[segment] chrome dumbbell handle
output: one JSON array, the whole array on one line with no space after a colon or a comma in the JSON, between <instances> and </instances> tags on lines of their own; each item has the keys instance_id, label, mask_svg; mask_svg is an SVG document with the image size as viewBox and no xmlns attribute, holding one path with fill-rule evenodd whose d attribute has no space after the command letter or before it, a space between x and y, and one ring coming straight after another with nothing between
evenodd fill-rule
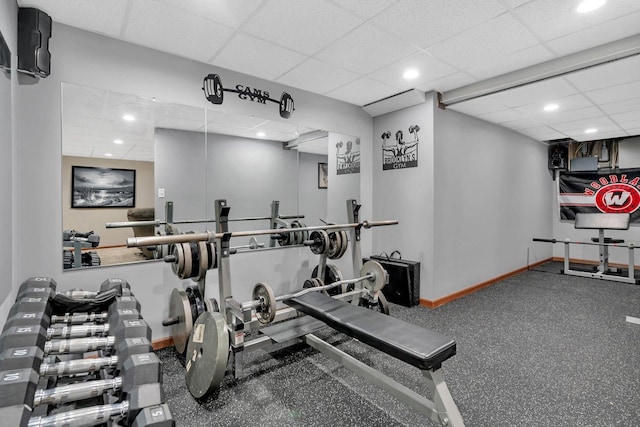
<instances>
[{"instance_id":1,"label":"chrome dumbbell handle","mask_svg":"<svg viewBox=\"0 0 640 427\"><path fill-rule=\"evenodd\" d=\"M55 340L45 342L44 349L44 354L61 354L94 351L103 348L111 348L115 343L115 336L110 336L106 337L97 337Z\"/></svg>"},{"instance_id":2,"label":"chrome dumbbell handle","mask_svg":"<svg viewBox=\"0 0 640 427\"><path fill-rule=\"evenodd\" d=\"M120 377L116 377L111 379L98 380L65 385L49 389L37 389L34 395L34 406L44 405L59 404L72 401L76 401L101 395L108 390L119 390L124 380Z\"/></svg>"},{"instance_id":3,"label":"chrome dumbbell handle","mask_svg":"<svg viewBox=\"0 0 640 427\"><path fill-rule=\"evenodd\" d=\"M40 376L55 376L70 375L89 372L94 372L103 368L116 366L118 362L118 356L110 356L108 357L104 357L89 359L81 359L50 364L42 363L40 367Z\"/></svg>"},{"instance_id":4,"label":"chrome dumbbell handle","mask_svg":"<svg viewBox=\"0 0 640 427\"><path fill-rule=\"evenodd\" d=\"M127 415L129 408L129 403L125 401L120 403L96 406L73 410L56 414L55 415L35 417L31 418L28 423L28 427L58 427L62 426L69 427L86 427L106 423L113 417L123 417Z\"/></svg>"}]
</instances>

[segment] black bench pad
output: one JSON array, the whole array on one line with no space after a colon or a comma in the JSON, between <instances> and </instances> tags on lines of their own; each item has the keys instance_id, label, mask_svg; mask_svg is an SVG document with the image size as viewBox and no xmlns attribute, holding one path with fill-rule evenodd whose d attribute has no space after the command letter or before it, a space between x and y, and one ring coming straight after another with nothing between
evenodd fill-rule
<instances>
[{"instance_id":1,"label":"black bench pad","mask_svg":"<svg viewBox=\"0 0 640 427\"><path fill-rule=\"evenodd\" d=\"M285 303L306 314L321 320L333 328L403 361L423 370L435 369L439 368L442 362L456 354L456 345L455 341L439 334L370 309L359 307L318 292L312 292L296 298L285 300Z\"/></svg>"}]
</instances>

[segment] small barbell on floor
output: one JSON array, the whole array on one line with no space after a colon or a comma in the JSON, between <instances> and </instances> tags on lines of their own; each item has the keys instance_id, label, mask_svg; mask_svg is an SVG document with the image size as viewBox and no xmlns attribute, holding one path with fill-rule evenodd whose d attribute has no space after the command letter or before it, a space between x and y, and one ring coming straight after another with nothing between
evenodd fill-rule
<instances>
[{"instance_id":1,"label":"small barbell on floor","mask_svg":"<svg viewBox=\"0 0 640 427\"><path fill-rule=\"evenodd\" d=\"M266 282L260 282L255 285L252 294L253 301L240 304L243 310L255 309L257 318L260 323L267 324L274 320L276 312L276 302L296 298L311 292L318 292L325 291L339 286L353 284L360 282L365 282L365 287L372 293L380 291L388 282L388 274L381 264L372 260L368 260L363 266L361 270L361 276L356 278L338 281L325 285L318 279L311 286L295 293L275 296L271 287ZM317 284L321 286L314 286Z\"/></svg>"}]
</instances>

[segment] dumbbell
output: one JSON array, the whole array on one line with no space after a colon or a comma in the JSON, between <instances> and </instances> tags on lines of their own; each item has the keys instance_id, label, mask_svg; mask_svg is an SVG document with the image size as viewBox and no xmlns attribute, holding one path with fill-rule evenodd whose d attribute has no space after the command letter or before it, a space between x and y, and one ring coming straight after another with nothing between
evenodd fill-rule
<instances>
[{"instance_id":1,"label":"dumbbell","mask_svg":"<svg viewBox=\"0 0 640 427\"><path fill-rule=\"evenodd\" d=\"M34 392L33 406L57 404L90 398L103 393L108 390L130 392L133 388L143 384L162 382L162 373L161 362L154 352L131 355L121 364L121 368L118 372L118 376L111 378L64 385L48 389L39 389Z\"/></svg>"},{"instance_id":2,"label":"dumbbell","mask_svg":"<svg viewBox=\"0 0 640 427\"><path fill-rule=\"evenodd\" d=\"M31 409L24 405L16 405L0 408L0 418L9 425L36 427L74 426L75 427L101 425L109 422L109 425L117 425L110 422L110 418L121 419L124 425L138 426L174 426L175 422L167 405L163 403L165 399L161 383L151 383L134 387L130 392L126 394L121 402L87 407L59 413L47 416L40 416L31 418Z\"/></svg>"},{"instance_id":3,"label":"dumbbell","mask_svg":"<svg viewBox=\"0 0 640 427\"><path fill-rule=\"evenodd\" d=\"M95 234L93 231L85 232L79 232L75 230L63 230L63 241L71 241L86 242L91 244L91 247L98 247L100 240L100 236Z\"/></svg>"},{"instance_id":4,"label":"dumbbell","mask_svg":"<svg viewBox=\"0 0 640 427\"><path fill-rule=\"evenodd\" d=\"M19 288L16 301L26 296L36 297L40 296L53 298L57 294L56 290L57 286L56 282L52 278L44 277L31 277L23 282ZM99 292L74 289L64 292L59 293L71 298L78 299L94 298L100 293L106 292L116 288L118 295L131 295L130 286L126 280L119 278L109 278L102 281Z\"/></svg>"},{"instance_id":5,"label":"dumbbell","mask_svg":"<svg viewBox=\"0 0 640 427\"><path fill-rule=\"evenodd\" d=\"M244 94L252 99L256 98L261 103L268 101L279 104L279 113L282 118L288 118L294 113L294 101L290 94L283 92L279 100L270 98L268 92L249 92L241 90L224 88L221 82L221 77L217 74L209 74L204 78L202 90L204 91L206 99L213 104L218 105L222 104L224 99L224 92L230 92L240 94Z\"/></svg>"},{"instance_id":6,"label":"dumbbell","mask_svg":"<svg viewBox=\"0 0 640 427\"><path fill-rule=\"evenodd\" d=\"M104 337L77 338L48 340L48 331L39 324L12 326L5 330L0 337L0 348L9 348L35 346L43 348L45 354L54 353L71 353L91 351L101 347L111 347L115 342L127 338L141 336L145 336L150 339L151 333L149 326L141 319L138 311L133 309L116 309L109 319L108 326L113 335ZM76 327L72 326L68 330ZM83 328L84 324L79 326Z\"/></svg>"}]
</instances>

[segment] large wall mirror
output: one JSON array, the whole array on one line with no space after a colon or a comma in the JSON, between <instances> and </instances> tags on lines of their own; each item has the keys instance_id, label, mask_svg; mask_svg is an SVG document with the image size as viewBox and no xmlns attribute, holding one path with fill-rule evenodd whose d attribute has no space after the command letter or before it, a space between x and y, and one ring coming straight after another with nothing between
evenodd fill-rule
<instances>
[{"instance_id":1,"label":"large wall mirror","mask_svg":"<svg viewBox=\"0 0 640 427\"><path fill-rule=\"evenodd\" d=\"M307 225L317 225L330 217L328 197L333 194L327 180L330 167L336 168L336 161L329 159L329 144L354 144L357 138L302 126L231 113L167 103L152 99L62 83L62 141L63 231L62 235L63 265L66 270L153 260L159 252L125 246L127 237L159 234L167 232L198 232L215 229L214 200L226 199L231 207L230 219L251 218L230 223L230 230L270 228L274 207L287 224L297 220ZM342 184L340 194L359 195L359 174L354 174L351 180ZM136 221L172 222L170 229L164 224L135 227L121 226L117 223ZM258 243L263 247L279 246L265 236Z\"/></svg>"},{"instance_id":2,"label":"large wall mirror","mask_svg":"<svg viewBox=\"0 0 640 427\"><path fill-rule=\"evenodd\" d=\"M6 161L3 165L10 164L12 140L11 78L11 52L0 31L0 139ZM11 184L12 186L11 167L0 167L0 194L8 195L12 195ZM4 224L10 224L12 219L11 212L11 203L4 202L3 207L0 212L0 221ZM0 269L7 272L11 272L11 261L10 250L9 248L0 264ZM11 284L0 286L0 302L4 301L11 289Z\"/></svg>"}]
</instances>

